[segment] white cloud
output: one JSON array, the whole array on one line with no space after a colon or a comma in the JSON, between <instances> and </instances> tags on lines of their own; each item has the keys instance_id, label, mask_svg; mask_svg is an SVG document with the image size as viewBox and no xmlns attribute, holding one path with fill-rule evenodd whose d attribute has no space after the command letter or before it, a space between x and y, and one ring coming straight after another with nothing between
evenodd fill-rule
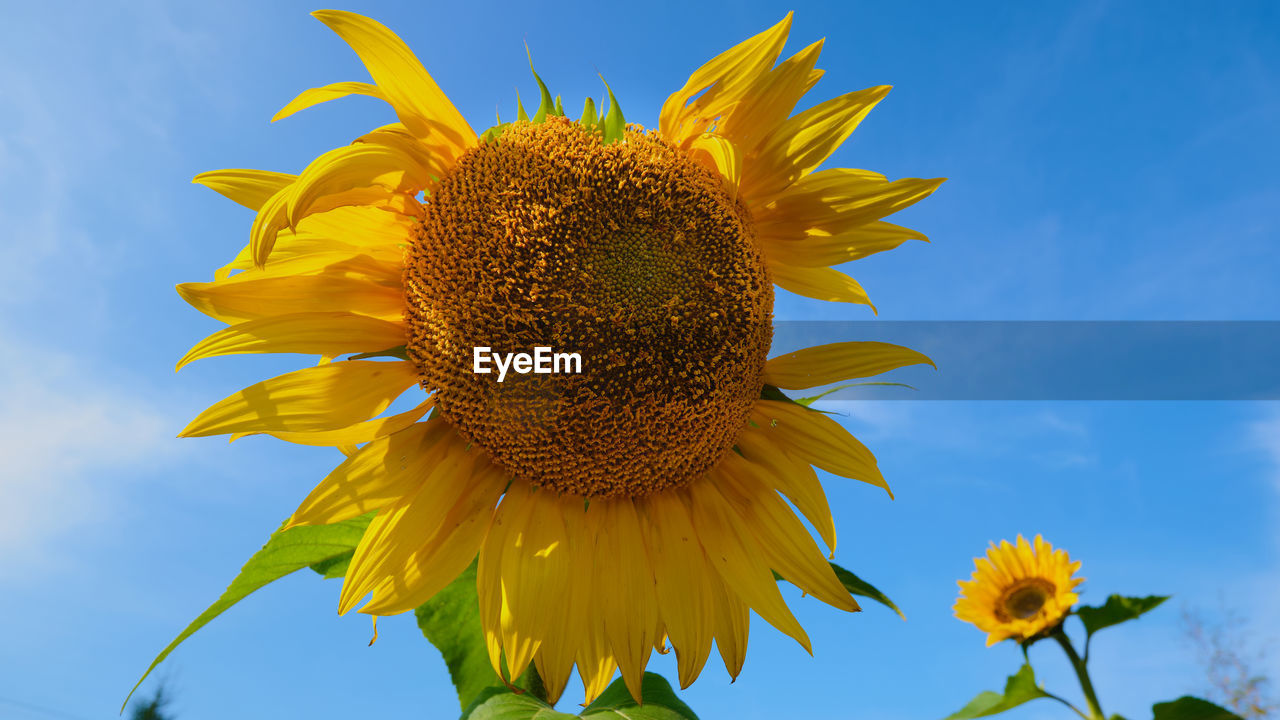
<instances>
[{"instance_id":1,"label":"white cloud","mask_svg":"<svg viewBox=\"0 0 1280 720\"><path fill-rule=\"evenodd\" d=\"M0 337L0 350L7 361L0 370L0 439L0 555L7 559L0 568L0 578L52 559L58 543L72 533L120 513L118 491L102 482L102 475L126 466L151 465L169 446L175 424L140 394L131 393L114 378L65 354L53 353Z\"/></svg>"}]
</instances>

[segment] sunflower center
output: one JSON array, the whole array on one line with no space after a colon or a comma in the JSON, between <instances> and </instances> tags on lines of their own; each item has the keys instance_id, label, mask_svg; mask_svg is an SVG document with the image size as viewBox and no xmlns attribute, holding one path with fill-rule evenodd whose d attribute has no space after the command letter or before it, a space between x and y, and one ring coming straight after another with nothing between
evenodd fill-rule
<instances>
[{"instance_id":1,"label":"sunflower center","mask_svg":"<svg viewBox=\"0 0 1280 720\"><path fill-rule=\"evenodd\" d=\"M656 135L627 130L624 142L603 145L599 135L557 116L539 124L517 123L495 140L467 151L430 196L426 214L406 252L405 284L410 330L409 354L444 417L518 479L589 497L638 496L688 483L714 465L735 442L762 387L762 372L771 337L772 288L744 208L725 193L717 177ZM533 352L540 347L581 356L580 373L508 372L500 383L498 373L476 373L476 347L488 348L491 355Z\"/></svg>"},{"instance_id":2,"label":"sunflower center","mask_svg":"<svg viewBox=\"0 0 1280 720\"><path fill-rule=\"evenodd\" d=\"M1036 616L1041 610L1049 598L1053 596L1055 589L1051 583L1039 578L1032 578L1019 583L1006 592L1000 604L1006 614L1011 618L1025 620Z\"/></svg>"}]
</instances>

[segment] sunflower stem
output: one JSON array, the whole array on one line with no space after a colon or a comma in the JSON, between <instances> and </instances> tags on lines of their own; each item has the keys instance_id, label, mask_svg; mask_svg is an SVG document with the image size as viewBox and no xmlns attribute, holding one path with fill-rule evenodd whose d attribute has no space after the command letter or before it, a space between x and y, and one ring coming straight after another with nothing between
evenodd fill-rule
<instances>
[{"instance_id":1,"label":"sunflower stem","mask_svg":"<svg viewBox=\"0 0 1280 720\"><path fill-rule=\"evenodd\" d=\"M1063 649L1071 663L1080 683L1090 714L1090 720L1107 720L1102 710L1095 690L1087 670L1086 663L1076 651L1070 640L1060 628L1052 636Z\"/></svg>"}]
</instances>

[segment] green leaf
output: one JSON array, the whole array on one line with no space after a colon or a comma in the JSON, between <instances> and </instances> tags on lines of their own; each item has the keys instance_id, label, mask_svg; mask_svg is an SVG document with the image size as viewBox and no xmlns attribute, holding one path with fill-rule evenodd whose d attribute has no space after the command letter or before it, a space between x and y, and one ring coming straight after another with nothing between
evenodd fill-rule
<instances>
[{"instance_id":1,"label":"green leaf","mask_svg":"<svg viewBox=\"0 0 1280 720\"><path fill-rule=\"evenodd\" d=\"M616 680L592 703L582 712L582 717L600 720L698 720L697 715L683 702L678 698L668 681L660 675L646 671L642 679L641 696L644 704L637 704L628 691L622 679Z\"/></svg>"},{"instance_id":2,"label":"green leaf","mask_svg":"<svg viewBox=\"0 0 1280 720\"><path fill-rule=\"evenodd\" d=\"M541 79L534 68L530 50L526 42L526 51L529 61L531 71L539 87L541 96L539 107L532 119L531 122L536 124L544 122L548 114L555 115L559 115L564 113L556 111L556 103L544 82Z\"/></svg>"},{"instance_id":3,"label":"green leaf","mask_svg":"<svg viewBox=\"0 0 1280 720\"><path fill-rule=\"evenodd\" d=\"M495 692L484 697L477 703L466 710L459 720L571 720L574 716L556 711L546 703L528 694L516 694L509 692Z\"/></svg>"},{"instance_id":4,"label":"green leaf","mask_svg":"<svg viewBox=\"0 0 1280 720\"><path fill-rule=\"evenodd\" d=\"M346 573L354 554L354 549L340 555L309 565L310 569L322 576L325 579L333 579L345 577Z\"/></svg>"},{"instance_id":5,"label":"green leaf","mask_svg":"<svg viewBox=\"0 0 1280 720\"><path fill-rule=\"evenodd\" d=\"M1153 706L1154 720L1243 720L1240 716L1211 702L1191 696L1184 696L1176 700L1162 703L1158 703Z\"/></svg>"},{"instance_id":6,"label":"green leaf","mask_svg":"<svg viewBox=\"0 0 1280 720\"><path fill-rule=\"evenodd\" d=\"M274 532L264 547L252 556L226 590L214 603L192 622L167 646L157 656L126 698L122 710L134 692L157 666L182 642L213 619L258 589L297 570L323 563L351 552L359 542L374 514L370 513L360 517L330 525L314 526L301 526Z\"/></svg>"},{"instance_id":7,"label":"green leaf","mask_svg":"<svg viewBox=\"0 0 1280 720\"><path fill-rule=\"evenodd\" d=\"M631 697L622 679L616 680L589 706L578 716L555 711L551 706L527 693L515 694L500 688L489 688L462 714L462 720L570 720L577 718L596 720L698 720L697 715L679 699L665 678L654 673L644 673L641 692L644 703L639 705Z\"/></svg>"},{"instance_id":8,"label":"green leaf","mask_svg":"<svg viewBox=\"0 0 1280 720\"><path fill-rule=\"evenodd\" d=\"M613 142L623 140L626 123L619 105L607 82L600 76L605 85L609 100L609 109L602 122L603 134L602 144L607 145Z\"/></svg>"},{"instance_id":9,"label":"green leaf","mask_svg":"<svg viewBox=\"0 0 1280 720\"><path fill-rule=\"evenodd\" d=\"M1169 596L1128 597L1114 594L1109 597L1103 606L1082 606L1075 611L1082 621L1089 636L1102 629L1134 619L1155 608L1167 600Z\"/></svg>"},{"instance_id":10,"label":"green leaf","mask_svg":"<svg viewBox=\"0 0 1280 720\"><path fill-rule=\"evenodd\" d=\"M1004 712L1032 700L1049 696L1036 684L1033 670L1029 664L1024 664L1017 673L1007 679L1004 692L984 691L978 695L960 710L947 717L946 720L965 720L993 715Z\"/></svg>"},{"instance_id":11,"label":"green leaf","mask_svg":"<svg viewBox=\"0 0 1280 720\"><path fill-rule=\"evenodd\" d=\"M480 620L476 584L476 565L474 561L463 573L426 603L415 609L419 628L427 639L441 652L458 695L460 707L467 708L488 688L496 686L505 689L489 662Z\"/></svg>"},{"instance_id":12,"label":"green leaf","mask_svg":"<svg viewBox=\"0 0 1280 720\"><path fill-rule=\"evenodd\" d=\"M902 611L885 594L869 583L863 580L850 571L834 563L830 563L837 577L848 591L854 595L869 598L882 604L896 612L902 619L906 619Z\"/></svg>"}]
</instances>

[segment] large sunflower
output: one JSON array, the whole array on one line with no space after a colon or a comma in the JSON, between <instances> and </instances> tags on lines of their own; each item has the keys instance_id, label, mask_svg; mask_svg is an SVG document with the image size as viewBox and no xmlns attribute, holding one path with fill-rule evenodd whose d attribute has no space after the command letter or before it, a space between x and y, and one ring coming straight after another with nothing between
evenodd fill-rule
<instances>
[{"instance_id":1,"label":"large sunflower","mask_svg":"<svg viewBox=\"0 0 1280 720\"><path fill-rule=\"evenodd\" d=\"M589 100L583 118L571 123L545 90L538 114L476 134L402 42L387 28L359 15L325 10L314 14L356 50L376 83L344 82L303 92L276 117L352 93L386 100L400 120L323 154L297 175L251 170L202 173L197 181L258 212L247 247L210 282L179 285L183 299L229 327L198 343L178 365L214 355L275 352L321 355L321 363L253 385L217 403L190 423L183 436L266 433L294 443L338 447L349 456L301 503L289 524L329 524L376 511L345 576L339 607L382 616L404 612L428 600L476 559L482 625L495 672L514 678L534 662L554 702L576 664L590 702L619 670L635 696L651 650L671 642L684 686L696 679L715 642L730 674L736 677L745 659L750 609L809 649L809 637L786 607L771 570L837 609L858 610L788 500L809 520L829 549L836 545L832 516L812 466L889 489L870 452L832 419L787 400L776 388L799 390L928 360L911 350L878 343L840 343L768 359L774 285L818 299L869 304L859 284L831 267L923 236L879 219L929 195L942 180L897 180L861 169L815 170L888 92L888 86L848 93L792 116L795 105L823 74L815 68L821 41L777 64L791 18L713 58L664 103L657 131L622 125L616 100L601 117ZM509 354L544 346L581 355L581 373L475 373L479 347ZM414 408L384 417L391 403L416 384L428 395Z\"/></svg>"},{"instance_id":2,"label":"large sunflower","mask_svg":"<svg viewBox=\"0 0 1280 720\"><path fill-rule=\"evenodd\" d=\"M975 558L975 570L970 581L958 581L961 593L954 606L955 617L972 624L988 634L988 647L1008 638L1023 642L1042 636L1057 627L1065 618L1079 598L1074 589L1084 580L1074 576L1082 564L1071 561L1066 550L1055 549L1038 534L1031 544L1019 534L1015 545L1003 540L998 547L993 542L985 558Z\"/></svg>"}]
</instances>

